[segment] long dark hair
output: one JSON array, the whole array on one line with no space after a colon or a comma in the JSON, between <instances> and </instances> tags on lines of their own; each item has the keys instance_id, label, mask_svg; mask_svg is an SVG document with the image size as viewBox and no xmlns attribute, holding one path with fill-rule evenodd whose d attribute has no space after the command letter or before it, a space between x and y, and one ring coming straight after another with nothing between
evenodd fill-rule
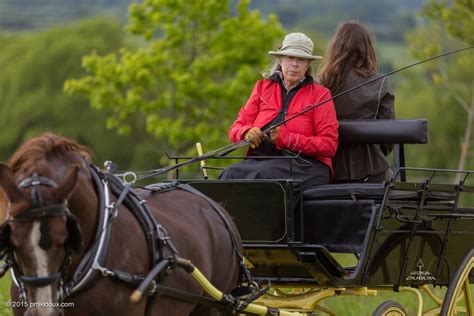
<instances>
[{"instance_id":1,"label":"long dark hair","mask_svg":"<svg viewBox=\"0 0 474 316\"><path fill-rule=\"evenodd\" d=\"M351 20L343 23L339 25L323 58L318 75L321 84L330 89L332 93L336 93L341 87L343 80L352 69L361 76L368 77L378 72L378 65L372 39L370 34L366 28L359 21Z\"/></svg>"}]
</instances>

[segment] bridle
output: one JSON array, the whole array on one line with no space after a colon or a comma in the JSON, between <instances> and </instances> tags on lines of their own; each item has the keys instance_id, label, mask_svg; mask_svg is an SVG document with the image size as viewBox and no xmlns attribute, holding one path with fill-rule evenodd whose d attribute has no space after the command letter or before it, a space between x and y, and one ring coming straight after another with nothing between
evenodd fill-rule
<instances>
[{"instance_id":1,"label":"bridle","mask_svg":"<svg viewBox=\"0 0 474 316\"><path fill-rule=\"evenodd\" d=\"M50 205L44 205L44 199L39 186L57 188L57 184L52 180L45 177L40 177L36 172L32 176L24 179L19 183L18 187L22 189L26 189L31 187L31 199L33 207L22 212L7 219L3 225L7 225L11 222L31 222L38 219L42 222L40 228L42 235L47 231L47 219L51 217L65 216L68 233L70 232L72 226L77 226L72 228L79 230L76 217L69 211L67 204L67 200L60 204ZM72 259L73 250L67 241L64 246L65 250L64 258L59 270L56 272L45 276L31 275L24 275L21 270L16 260L12 249L10 246L5 255L4 260L9 264L13 271L12 275L16 282L20 290L20 299L26 302L28 301L25 288L25 285L36 287L43 287L59 281L58 296L59 303L64 297L64 283L63 279L65 276Z\"/></svg>"}]
</instances>

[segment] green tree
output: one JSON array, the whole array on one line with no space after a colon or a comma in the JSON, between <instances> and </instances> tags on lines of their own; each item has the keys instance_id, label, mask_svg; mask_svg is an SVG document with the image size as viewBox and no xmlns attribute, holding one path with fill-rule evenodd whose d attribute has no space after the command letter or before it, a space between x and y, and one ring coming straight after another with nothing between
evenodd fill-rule
<instances>
[{"instance_id":1,"label":"green tree","mask_svg":"<svg viewBox=\"0 0 474 316\"><path fill-rule=\"evenodd\" d=\"M268 67L267 51L274 47L275 39L281 39L282 29L274 15L263 21L258 11L248 11L249 1L244 0L237 3L236 10L233 14L228 2L220 0L198 1L179 0L175 1L159 0L145 0L141 3L135 3L130 6L130 17L128 29L133 34L143 36L145 41L142 47L133 51L123 48L119 52L102 56L96 53L83 57L83 66L90 74L79 79L67 80L65 90L72 94L79 93L86 94L95 108L109 110L114 113L107 120L108 127L117 128L120 133L128 133L131 129L128 119L137 117L144 121L148 132L157 138L166 140L168 145L179 153L195 152L194 143L202 139L207 149L228 142L227 129L248 96L255 81L261 77L260 72Z\"/></svg>"},{"instance_id":2,"label":"green tree","mask_svg":"<svg viewBox=\"0 0 474 316\"><path fill-rule=\"evenodd\" d=\"M406 76L405 86L409 92L409 100L401 103L407 104L412 110L417 109L429 117L431 126L430 141L435 144L434 148L424 160L430 165L434 162L436 167L443 167L463 169L474 169L474 163L470 159L470 153L474 112L474 80L472 76L474 57L472 49L458 54L436 60L426 64L414 75ZM414 57L421 59L448 51L455 47L465 47L474 44L473 29L473 20L474 8L471 1L454 0L449 2L432 0L425 4L422 10L422 15L429 19L427 24L420 27L408 36L411 52ZM428 85L422 83L427 79L432 82ZM415 90L413 86L423 87Z\"/></svg>"},{"instance_id":3,"label":"green tree","mask_svg":"<svg viewBox=\"0 0 474 316\"><path fill-rule=\"evenodd\" d=\"M474 3L470 0L455 0L451 1L441 0L430 0L423 8L422 14L429 18L441 22L445 30L452 36L470 45L474 45Z\"/></svg>"},{"instance_id":4,"label":"green tree","mask_svg":"<svg viewBox=\"0 0 474 316\"><path fill-rule=\"evenodd\" d=\"M63 91L64 80L69 76L83 74L80 64L81 57L93 50L104 54L124 45L124 34L119 23L110 20L92 19L76 24L52 28L44 31L32 33L3 34L0 38L1 47L0 56L0 68L2 72L0 83L0 153L3 160L13 153L19 144L31 137L47 132L53 132L71 137L91 147L95 151L98 162L108 159L114 160L122 166L128 166L134 158L129 151L122 150L123 147L133 148L137 142L136 138L123 137L106 130L104 123L106 115L90 108L86 98L66 96Z\"/></svg>"}]
</instances>

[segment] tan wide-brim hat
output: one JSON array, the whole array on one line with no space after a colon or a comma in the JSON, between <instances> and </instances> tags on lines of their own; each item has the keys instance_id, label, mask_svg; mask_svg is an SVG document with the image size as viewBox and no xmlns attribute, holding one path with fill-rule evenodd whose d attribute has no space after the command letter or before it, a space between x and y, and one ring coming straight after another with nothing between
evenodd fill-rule
<instances>
[{"instance_id":1,"label":"tan wide-brim hat","mask_svg":"<svg viewBox=\"0 0 474 316\"><path fill-rule=\"evenodd\" d=\"M286 35L281 46L278 51L269 51L269 54L275 56L289 56L308 59L314 60L317 59L322 59L322 56L312 55L314 45L312 41L309 37L302 33L291 33Z\"/></svg>"}]
</instances>

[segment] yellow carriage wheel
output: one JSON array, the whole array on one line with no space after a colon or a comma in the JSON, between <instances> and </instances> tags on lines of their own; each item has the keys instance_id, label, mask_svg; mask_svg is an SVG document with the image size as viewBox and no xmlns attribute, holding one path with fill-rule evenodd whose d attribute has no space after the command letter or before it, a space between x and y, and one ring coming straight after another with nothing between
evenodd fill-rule
<instances>
[{"instance_id":1,"label":"yellow carriage wheel","mask_svg":"<svg viewBox=\"0 0 474 316\"><path fill-rule=\"evenodd\" d=\"M373 316L405 316L409 315L406 312L405 308L399 303L395 301L389 300L391 301L386 301L379 305L375 311L374 310Z\"/></svg>"},{"instance_id":2,"label":"yellow carriage wheel","mask_svg":"<svg viewBox=\"0 0 474 316\"><path fill-rule=\"evenodd\" d=\"M460 315L474 315L474 310L473 291L472 286L474 278L474 249L471 250L463 259L461 263L458 267L450 283L444 299L441 311L441 315L453 316Z\"/></svg>"}]
</instances>

